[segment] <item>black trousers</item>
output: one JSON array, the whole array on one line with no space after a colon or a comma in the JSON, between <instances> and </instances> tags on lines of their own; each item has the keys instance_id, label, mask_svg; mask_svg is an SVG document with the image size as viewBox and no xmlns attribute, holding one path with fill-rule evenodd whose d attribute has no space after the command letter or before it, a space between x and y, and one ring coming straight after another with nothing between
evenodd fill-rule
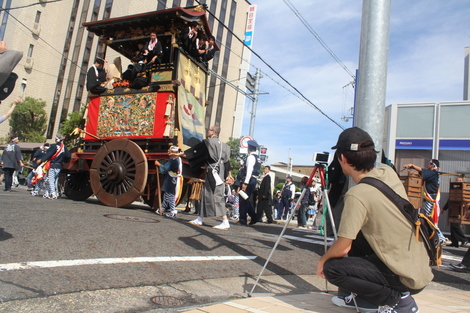
<instances>
[{"instance_id":1,"label":"black trousers","mask_svg":"<svg viewBox=\"0 0 470 313\"><path fill-rule=\"evenodd\" d=\"M395 274L375 255L357 257L332 258L326 261L324 265L324 274L328 281L342 289L356 294L367 301L378 306L388 305L393 306L399 302L402 292L409 292L414 295L422 290L413 290L401 283L399 276Z\"/></svg>"},{"instance_id":2,"label":"black trousers","mask_svg":"<svg viewBox=\"0 0 470 313\"><path fill-rule=\"evenodd\" d=\"M271 202L267 199L264 199L260 198L258 202L257 211L257 217L258 221L261 221L263 214L263 213L266 214L267 221L268 223L272 223L273 222L272 211L272 206L268 203Z\"/></svg>"},{"instance_id":3,"label":"black trousers","mask_svg":"<svg viewBox=\"0 0 470 313\"><path fill-rule=\"evenodd\" d=\"M5 182L5 191L11 190L13 179L13 174L15 170L15 168L4 168Z\"/></svg>"},{"instance_id":4,"label":"black trousers","mask_svg":"<svg viewBox=\"0 0 470 313\"><path fill-rule=\"evenodd\" d=\"M451 223L450 226L450 234L451 232L450 238L452 245L457 247L459 246L459 242L463 242L462 243L468 240L466 237L459 224L453 223Z\"/></svg>"},{"instance_id":5,"label":"black trousers","mask_svg":"<svg viewBox=\"0 0 470 313\"><path fill-rule=\"evenodd\" d=\"M245 191L245 192L248 196L248 199L244 200L242 196L239 197L239 223L245 225L247 224L247 217L248 215L252 218L250 219L254 222L257 222L257 215L255 210L254 207L253 201L255 188L256 186L256 179L252 178L249 183Z\"/></svg>"}]
</instances>

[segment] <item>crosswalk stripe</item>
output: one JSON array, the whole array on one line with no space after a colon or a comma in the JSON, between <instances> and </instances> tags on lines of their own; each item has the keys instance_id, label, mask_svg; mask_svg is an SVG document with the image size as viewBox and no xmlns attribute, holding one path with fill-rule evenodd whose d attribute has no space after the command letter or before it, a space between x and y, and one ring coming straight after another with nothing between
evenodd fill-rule
<instances>
[{"instance_id":1,"label":"crosswalk stripe","mask_svg":"<svg viewBox=\"0 0 470 313\"><path fill-rule=\"evenodd\" d=\"M45 268L64 267L86 265L102 265L109 264L132 263L162 262L195 261L222 261L245 260L253 260L258 256L183 256L179 257L173 256L168 256L166 257L142 257L120 258L83 259L71 260L63 260L41 261L26 262L16 263L0 264L0 272L4 271L23 270L28 269Z\"/></svg>"}]
</instances>

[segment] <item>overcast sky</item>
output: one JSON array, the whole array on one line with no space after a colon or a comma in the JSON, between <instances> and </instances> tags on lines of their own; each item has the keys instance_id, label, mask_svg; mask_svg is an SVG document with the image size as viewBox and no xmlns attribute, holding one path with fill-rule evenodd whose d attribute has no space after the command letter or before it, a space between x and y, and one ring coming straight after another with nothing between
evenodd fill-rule
<instances>
[{"instance_id":1,"label":"overcast sky","mask_svg":"<svg viewBox=\"0 0 470 313\"><path fill-rule=\"evenodd\" d=\"M464 47L470 46L470 2L462 0L409 0L392 1L391 14L386 105L393 103L459 101L463 99L463 83ZM349 108L353 106L354 89L349 84L353 79L320 44L283 0L251 0L257 7L257 12L253 46L253 50L321 110L344 128L352 127L352 120L345 122L340 118L349 114ZM254 136L258 143L267 147L269 157L268 164L288 161L289 154L296 165L313 164L312 157L315 152L330 151L342 129L311 106L291 93L291 88L255 56L251 57L251 73L255 73L255 67L261 68L263 75L259 90L270 94L259 96ZM358 61L362 6L362 1L330 0L289 0L312 28L351 72L355 73ZM248 136L250 120L251 101L247 99L242 134Z\"/></svg>"}]
</instances>

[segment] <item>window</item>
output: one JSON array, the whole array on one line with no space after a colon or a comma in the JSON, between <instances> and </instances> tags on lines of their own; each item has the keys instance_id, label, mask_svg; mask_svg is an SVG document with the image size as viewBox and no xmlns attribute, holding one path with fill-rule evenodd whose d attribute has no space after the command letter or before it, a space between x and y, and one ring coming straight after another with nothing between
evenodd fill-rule
<instances>
[{"instance_id":1,"label":"window","mask_svg":"<svg viewBox=\"0 0 470 313\"><path fill-rule=\"evenodd\" d=\"M40 22L41 12L39 11L36 12L35 23L39 23Z\"/></svg>"},{"instance_id":2,"label":"window","mask_svg":"<svg viewBox=\"0 0 470 313\"><path fill-rule=\"evenodd\" d=\"M404 106L398 108L397 131L397 138L432 138L434 129L433 130L434 120L434 106L410 106L406 107Z\"/></svg>"},{"instance_id":3,"label":"window","mask_svg":"<svg viewBox=\"0 0 470 313\"><path fill-rule=\"evenodd\" d=\"M30 43L27 55L27 57L32 57L33 52L34 48L34 46L35 45L31 44Z\"/></svg>"},{"instance_id":4,"label":"window","mask_svg":"<svg viewBox=\"0 0 470 313\"><path fill-rule=\"evenodd\" d=\"M468 127L468 118L470 115L470 105L442 105L440 109L440 138L470 138L470 127Z\"/></svg>"}]
</instances>

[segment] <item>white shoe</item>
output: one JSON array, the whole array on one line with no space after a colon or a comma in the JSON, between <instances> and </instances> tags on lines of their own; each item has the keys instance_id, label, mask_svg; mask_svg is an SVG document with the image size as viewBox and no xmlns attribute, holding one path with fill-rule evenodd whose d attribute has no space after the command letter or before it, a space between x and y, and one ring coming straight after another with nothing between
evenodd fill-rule
<instances>
[{"instance_id":1,"label":"white shoe","mask_svg":"<svg viewBox=\"0 0 470 313\"><path fill-rule=\"evenodd\" d=\"M230 228L230 224L227 223L227 224L222 223L213 227L215 229L224 230L228 230Z\"/></svg>"},{"instance_id":2,"label":"white shoe","mask_svg":"<svg viewBox=\"0 0 470 313\"><path fill-rule=\"evenodd\" d=\"M187 222L193 225L196 225L201 226L202 224L201 220L200 222L199 219L197 219Z\"/></svg>"},{"instance_id":3,"label":"white shoe","mask_svg":"<svg viewBox=\"0 0 470 313\"><path fill-rule=\"evenodd\" d=\"M172 218L176 218L177 214L178 211L176 210L172 211L170 213L166 214L166 217Z\"/></svg>"}]
</instances>

